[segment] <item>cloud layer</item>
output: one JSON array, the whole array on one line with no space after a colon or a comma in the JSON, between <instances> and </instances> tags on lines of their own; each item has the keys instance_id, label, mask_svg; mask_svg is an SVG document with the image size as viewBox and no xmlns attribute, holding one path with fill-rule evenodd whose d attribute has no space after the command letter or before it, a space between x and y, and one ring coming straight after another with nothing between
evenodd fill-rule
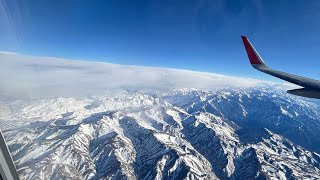
<instances>
[{"instance_id":1,"label":"cloud layer","mask_svg":"<svg viewBox=\"0 0 320 180\"><path fill-rule=\"evenodd\" d=\"M142 91L159 90L168 90L186 88L192 88L208 90L231 87L244 88L275 85L281 87L285 85L277 84L258 80L235 77L209 73L196 72L184 70L137 66L120 65L101 62L75 61L45 57L37 57L6 53L0 53L0 94L7 96L32 97L67 96L76 96L99 95L109 91L121 89Z\"/></svg>"}]
</instances>

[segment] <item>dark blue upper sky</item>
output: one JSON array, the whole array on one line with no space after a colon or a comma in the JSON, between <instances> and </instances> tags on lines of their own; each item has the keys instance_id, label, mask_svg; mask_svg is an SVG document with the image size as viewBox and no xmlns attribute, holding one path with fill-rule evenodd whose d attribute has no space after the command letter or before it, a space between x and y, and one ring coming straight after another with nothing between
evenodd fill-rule
<instances>
[{"instance_id":1,"label":"dark blue upper sky","mask_svg":"<svg viewBox=\"0 0 320 180\"><path fill-rule=\"evenodd\" d=\"M114 63L179 68L226 74L269 79L270 78L250 68L241 40L240 35L247 35L265 61L274 68L315 78L319 76L320 59L318 56L320 52L320 1L272 0L117 0L28 0L24 1L12 0L0 0L0 51L7 51L30 55L58 57L74 59L105 61Z\"/></svg>"}]
</instances>

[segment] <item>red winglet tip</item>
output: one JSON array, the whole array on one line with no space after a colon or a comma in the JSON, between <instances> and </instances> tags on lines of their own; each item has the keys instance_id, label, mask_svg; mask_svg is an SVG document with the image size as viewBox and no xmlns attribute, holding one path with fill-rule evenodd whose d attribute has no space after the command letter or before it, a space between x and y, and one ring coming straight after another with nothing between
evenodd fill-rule
<instances>
[{"instance_id":1,"label":"red winglet tip","mask_svg":"<svg viewBox=\"0 0 320 180\"><path fill-rule=\"evenodd\" d=\"M251 64L261 64L261 62L258 56L255 52L251 44L247 38L246 36L241 36L242 40L244 45L249 59Z\"/></svg>"}]
</instances>

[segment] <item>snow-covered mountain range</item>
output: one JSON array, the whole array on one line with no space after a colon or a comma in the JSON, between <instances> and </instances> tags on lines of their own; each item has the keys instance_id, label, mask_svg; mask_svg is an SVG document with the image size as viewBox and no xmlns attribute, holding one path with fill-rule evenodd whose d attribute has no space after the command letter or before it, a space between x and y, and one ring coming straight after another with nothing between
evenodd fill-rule
<instances>
[{"instance_id":1,"label":"snow-covered mountain range","mask_svg":"<svg viewBox=\"0 0 320 180\"><path fill-rule=\"evenodd\" d=\"M1 78L0 103L0 125L8 144L21 179L233 179L320 179L320 106L316 102L289 95L282 91L287 85L213 74L155 68L145 68L98 63L72 62L61 60L42 60L32 57L8 54L0 54L2 67L0 72L8 78ZM117 77L116 82L112 83L113 77Z\"/></svg>"}]
</instances>

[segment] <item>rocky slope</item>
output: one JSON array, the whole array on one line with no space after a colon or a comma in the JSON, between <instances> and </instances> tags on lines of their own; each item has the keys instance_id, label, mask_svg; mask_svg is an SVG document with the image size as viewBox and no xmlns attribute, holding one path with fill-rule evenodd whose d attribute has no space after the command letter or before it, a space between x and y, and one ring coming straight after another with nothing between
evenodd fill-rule
<instances>
[{"instance_id":1,"label":"rocky slope","mask_svg":"<svg viewBox=\"0 0 320 180\"><path fill-rule=\"evenodd\" d=\"M164 91L151 93L143 93L123 91L108 95L83 98L42 98L24 99L0 98L1 118L0 123L19 173L22 179L60 179L64 178L81 179L233 179L320 179L320 173L320 122L319 105L300 98L289 96L281 92L263 88L257 89L249 88L245 89L221 90L213 91L187 90Z\"/></svg>"}]
</instances>

